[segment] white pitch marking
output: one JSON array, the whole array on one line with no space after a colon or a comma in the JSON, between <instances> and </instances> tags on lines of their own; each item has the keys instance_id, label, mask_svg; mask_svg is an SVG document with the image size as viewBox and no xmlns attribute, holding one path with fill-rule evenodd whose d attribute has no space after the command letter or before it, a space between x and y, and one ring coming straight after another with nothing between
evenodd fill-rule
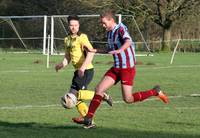
<instances>
[{"instance_id":1,"label":"white pitch marking","mask_svg":"<svg viewBox=\"0 0 200 138\"><path fill-rule=\"evenodd\" d=\"M200 67L200 65L182 65L178 66L172 66L158 67L152 67L152 69L161 69L174 68L187 68ZM149 67L148 69L150 69Z\"/></svg>"},{"instance_id":2,"label":"white pitch marking","mask_svg":"<svg viewBox=\"0 0 200 138\"><path fill-rule=\"evenodd\" d=\"M26 73L31 71L27 70L6 70L4 71L0 71L0 72L7 73Z\"/></svg>"},{"instance_id":3,"label":"white pitch marking","mask_svg":"<svg viewBox=\"0 0 200 138\"><path fill-rule=\"evenodd\" d=\"M0 107L0 110L11 109L11 110L14 109L22 109L35 108L44 108L53 107L57 107L61 105L58 104L54 104L50 105L28 105L14 106L10 106Z\"/></svg>"},{"instance_id":4,"label":"white pitch marking","mask_svg":"<svg viewBox=\"0 0 200 138\"><path fill-rule=\"evenodd\" d=\"M14 110L21 109L29 109L38 108L42 108L57 107L61 107L61 105L57 104L52 104L50 105L27 105L13 106L8 106L0 107L0 110L11 110L16 109ZM178 95L180 96L169 96L170 99L180 98L184 96ZM123 101L115 101L112 103L117 104L126 103ZM150 99L145 100L147 101L151 101L159 99L157 98L152 98ZM184 107L182 108L186 108L188 107ZM200 107L196 107L199 109ZM169 107L165 108L168 109L168 108ZM105 104L107 103L102 103ZM177 108L178 110L178 107Z\"/></svg>"},{"instance_id":5,"label":"white pitch marking","mask_svg":"<svg viewBox=\"0 0 200 138\"><path fill-rule=\"evenodd\" d=\"M200 66L200 65L180 65L178 66L170 66L156 67L151 66L153 67L151 68L149 68L137 66L137 69L149 69L147 70L154 69L162 69L177 68L192 68L196 67L199 68ZM0 70L0 73L24 73L33 72L37 72L39 71L29 70ZM104 69L106 68L102 66L100 67L99 67L95 70L106 70L108 69ZM51 72L53 71L45 70L40 70L40 72ZM74 71L74 69L67 69L67 71Z\"/></svg>"}]
</instances>

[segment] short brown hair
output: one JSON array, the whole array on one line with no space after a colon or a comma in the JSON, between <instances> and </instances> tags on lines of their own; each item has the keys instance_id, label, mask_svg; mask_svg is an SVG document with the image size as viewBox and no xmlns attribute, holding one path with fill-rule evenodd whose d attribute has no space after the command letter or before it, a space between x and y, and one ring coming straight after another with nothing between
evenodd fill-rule
<instances>
[{"instance_id":1,"label":"short brown hair","mask_svg":"<svg viewBox=\"0 0 200 138\"><path fill-rule=\"evenodd\" d=\"M104 11L100 14L100 18L114 19L115 21L115 12L112 10L109 9Z\"/></svg>"},{"instance_id":2,"label":"short brown hair","mask_svg":"<svg viewBox=\"0 0 200 138\"><path fill-rule=\"evenodd\" d=\"M71 20L75 20L79 21L79 17L76 15L69 15L67 19L69 23Z\"/></svg>"}]
</instances>

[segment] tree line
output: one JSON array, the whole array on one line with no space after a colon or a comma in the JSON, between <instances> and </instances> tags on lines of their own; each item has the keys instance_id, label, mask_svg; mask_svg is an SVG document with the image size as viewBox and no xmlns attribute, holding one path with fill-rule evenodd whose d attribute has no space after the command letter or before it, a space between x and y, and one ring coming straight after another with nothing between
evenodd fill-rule
<instances>
[{"instance_id":1,"label":"tree line","mask_svg":"<svg viewBox=\"0 0 200 138\"><path fill-rule=\"evenodd\" d=\"M78 15L87 14L99 14L103 10L108 9L113 9L116 13L120 13L126 15L132 15L135 19L146 40L149 41L157 40L161 40L161 50L166 51L170 51L172 44L169 40L181 38L183 39L185 38L190 39L195 38L195 39L200 37L199 21L200 5L200 1L198 0L139 0L47 0L0 0L0 10L1 16L11 16L18 15L16 16L33 15L61 15L80 14ZM137 31L134 23L130 17L124 20L127 25L130 29L130 33L134 36L135 40L141 41L140 35ZM104 39L105 36L101 34L102 30L96 27L96 34L89 34L92 40ZM84 29L87 28L87 31L92 33L95 26L95 24L92 25L92 21L87 21L89 22L84 22ZM34 31L26 33L34 33Z\"/></svg>"}]
</instances>

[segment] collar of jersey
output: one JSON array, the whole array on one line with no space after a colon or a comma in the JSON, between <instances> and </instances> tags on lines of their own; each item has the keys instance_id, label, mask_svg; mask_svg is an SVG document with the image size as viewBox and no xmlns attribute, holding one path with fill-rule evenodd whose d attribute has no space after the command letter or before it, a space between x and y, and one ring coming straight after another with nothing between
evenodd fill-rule
<instances>
[{"instance_id":1,"label":"collar of jersey","mask_svg":"<svg viewBox=\"0 0 200 138\"><path fill-rule=\"evenodd\" d=\"M72 39L75 39L80 36L78 35L74 36L70 35L71 40Z\"/></svg>"},{"instance_id":2,"label":"collar of jersey","mask_svg":"<svg viewBox=\"0 0 200 138\"><path fill-rule=\"evenodd\" d=\"M114 31L120 27L121 23L120 23L116 25L112 31L114 32Z\"/></svg>"}]
</instances>

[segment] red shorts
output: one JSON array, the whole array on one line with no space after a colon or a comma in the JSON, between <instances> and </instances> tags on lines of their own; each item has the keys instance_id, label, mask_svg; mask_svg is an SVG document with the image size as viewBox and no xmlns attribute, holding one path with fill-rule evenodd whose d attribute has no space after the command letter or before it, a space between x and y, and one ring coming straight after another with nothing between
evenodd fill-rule
<instances>
[{"instance_id":1,"label":"red shorts","mask_svg":"<svg viewBox=\"0 0 200 138\"><path fill-rule=\"evenodd\" d=\"M109 76L115 80L115 84L119 82L120 80L121 82L121 84L127 85L131 85L132 87L135 76L136 72L135 66L134 68L126 68L128 69L115 68L113 67L109 69L105 74L105 76Z\"/></svg>"}]
</instances>

